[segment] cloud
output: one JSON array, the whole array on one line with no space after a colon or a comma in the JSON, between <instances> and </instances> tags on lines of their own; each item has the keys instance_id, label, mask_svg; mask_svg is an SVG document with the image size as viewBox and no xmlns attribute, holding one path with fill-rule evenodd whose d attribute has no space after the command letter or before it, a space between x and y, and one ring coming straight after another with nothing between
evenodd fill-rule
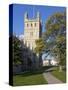
<instances>
[{"instance_id":1,"label":"cloud","mask_svg":"<svg viewBox=\"0 0 68 90\"><path fill-rule=\"evenodd\" d=\"M19 35L19 40L23 40L24 39L24 35L22 34L23 35Z\"/></svg>"}]
</instances>

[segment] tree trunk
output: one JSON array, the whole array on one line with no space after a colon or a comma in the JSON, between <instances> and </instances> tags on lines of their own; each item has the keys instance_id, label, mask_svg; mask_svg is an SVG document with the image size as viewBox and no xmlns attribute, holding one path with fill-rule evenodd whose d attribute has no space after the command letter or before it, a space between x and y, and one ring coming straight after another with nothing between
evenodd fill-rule
<instances>
[{"instance_id":1,"label":"tree trunk","mask_svg":"<svg viewBox=\"0 0 68 90\"><path fill-rule=\"evenodd\" d=\"M62 72L62 67L63 66L59 65L59 72Z\"/></svg>"}]
</instances>

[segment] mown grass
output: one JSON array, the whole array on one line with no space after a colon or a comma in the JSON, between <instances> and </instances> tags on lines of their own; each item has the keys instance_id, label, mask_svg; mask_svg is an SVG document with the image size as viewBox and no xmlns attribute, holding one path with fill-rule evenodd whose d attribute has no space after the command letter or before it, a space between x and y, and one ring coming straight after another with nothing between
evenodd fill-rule
<instances>
[{"instance_id":1,"label":"mown grass","mask_svg":"<svg viewBox=\"0 0 68 90\"><path fill-rule=\"evenodd\" d=\"M65 83L66 81L66 71L59 72L59 69L57 68L55 68L54 71L51 72L52 74L53 75L60 80Z\"/></svg>"},{"instance_id":2,"label":"mown grass","mask_svg":"<svg viewBox=\"0 0 68 90\"><path fill-rule=\"evenodd\" d=\"M29 72L19 75L14 75L13 78L13 85L16 86L29 85L36 85L43 84L47 84L47 82L43 77L42 72Z\"/></svg>"}]
</instances>

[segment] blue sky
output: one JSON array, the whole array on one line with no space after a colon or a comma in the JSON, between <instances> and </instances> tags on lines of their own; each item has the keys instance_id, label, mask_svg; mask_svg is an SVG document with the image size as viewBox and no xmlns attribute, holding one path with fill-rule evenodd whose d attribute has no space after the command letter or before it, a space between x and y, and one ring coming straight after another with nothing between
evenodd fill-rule
<instances>
[{"instance_id":1,"label":"blue sky","mask_svg":"<svg viewBox=\"0 0 68 90\"><path fill-rule=\"evenodd\" d=\"M16 33L14 34L19 35L24 34L24 15L26 11L28 14L29 19L30 18L34 18L32 17L36 18L37 11L38 12L40 13L40 19L42 20L42 24L43 26L42 31L45 31L45 24L49 16L50 16L54 13L59 12L63 12L67 9L64 7L60 7L48 6L44 6L30 5L26 5L18 4L14 4L13 7L13 33Z\"/></svg>"},{"instance_id":2,"label":"blue sky","mask_svg":"<svg viewBox=\"0 0 68 90\"><path fill-rule=\"evenodd\" d=\"M24 4L23 6L22 4L15 4L13 5L13 33L15 33L16 35L19 36L21 35L24 34L24 15L26 11L28 13L28 16L31 20L32 18L36 18L36 15L38 11L40 13L40 18L42 20L42 25L44 26L42 27L42 31L45 31L45 23L46 23L49 16L53 15L54 13L56 13L56 12L63 12L66 11L66 8L65 7L55 7L55 6L41 6L39 5L38 7L37 5L26 5ZM42 58L44 60L44 58L46 56L46 54L44 54L42 55ZM51 57L50 56L47 57L47 59L50 59ZM53 57L52 58L53 58Z\"/></svg>"}]
</instances>

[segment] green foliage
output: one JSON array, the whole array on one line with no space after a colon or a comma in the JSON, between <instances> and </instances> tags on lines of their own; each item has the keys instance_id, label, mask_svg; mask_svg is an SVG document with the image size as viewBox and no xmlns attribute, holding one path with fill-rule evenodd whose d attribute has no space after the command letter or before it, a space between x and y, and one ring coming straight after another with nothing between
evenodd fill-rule
<instances>
[{"instance_id":1,"label":"green foliage","mask_svg":"<svg viewBox=\"0 0 68 90\"><path fill-rule=\"evenodd\" d=\"M57 78L63 82L65 83L66 81L66 72L65 71L59 72L58 68L55 68L53 72L52 70L52 74Z\"/></svg>"},{"instance_id":2,"label":"green foliage","mask_svg":"<svg viewBox=\"0 0 68 90\"><path fill-rule=\"evenodd\" d=\"M41 38L37 40L36 41L36 45L35 52L39 54L42 53L43 49L44 51L45 46L44 42L42 38Z\"/></svg>"},{"instance_id":3,"label":"green foliage","mask_svg":"<svg viewBox=\"0 0 68 90\"><path fill-rule=\"evenodd\" d=\"M66 61L66 14L64 13L56 13L54 14L48 18L46 25L46 31L44 35L44 38L46 45L45 51L49 51L47 52L52 55L58 59L59 60L59 64L64 65L65 65Z\"/></svg>"},{"instance_id":4,"label":"green foliage","mask_svg":"<svg viewBox=\"0 0 68 90\"><path fill-rule=\"evenodd\" d=\"M21 64L22 58L22 54L21 43L19 39L15 36L12 36L12 46L13 58L13 64Z\"/></svg>"}]
</instances>

